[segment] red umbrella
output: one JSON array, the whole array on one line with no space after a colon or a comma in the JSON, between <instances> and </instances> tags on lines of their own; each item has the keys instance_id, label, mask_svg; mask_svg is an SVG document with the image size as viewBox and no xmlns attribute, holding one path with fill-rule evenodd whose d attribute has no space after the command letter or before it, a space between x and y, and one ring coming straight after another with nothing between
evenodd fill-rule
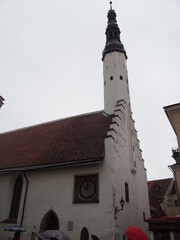
<instances>
[{"instance_id":1,"label":"red umbrella","mask_svg":"<svg viewBox=\"0 0 180 240\"><path fill-rule=\"evenodd\" d=\"M131 226L128 226L128 227L125 232L127 237L127 240L148 240L148 239L144 232L141 231L141 229Z\"/></svg>"}]
</instances>

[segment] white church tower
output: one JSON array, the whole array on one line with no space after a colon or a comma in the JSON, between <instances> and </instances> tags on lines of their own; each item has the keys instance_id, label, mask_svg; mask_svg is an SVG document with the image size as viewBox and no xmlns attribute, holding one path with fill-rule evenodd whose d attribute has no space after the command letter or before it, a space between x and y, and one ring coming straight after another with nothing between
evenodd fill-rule
<instances>
[{"instance_id":1,"label":"white church tower","mask_svg":"<svg viewBox=\"0 0 180 240\"><path fill-rule=\"evenodd\" d=\"M123 236L128 225L132 225L140 228L147 233L147 225L144 219L149 217L149 205L146 170L144 167L144 161L142 158L142 154L137 136L137 132L134 125L134 121L132 118L128 81L128 75L126 63L127 55L123 45L120 39L120 33L121 33L116 20L116 14L112 7L112 2L110 2L110 9L108 12L108 24L106 30L106 44L102 54L104 82L104 110L106 114L114 116L109 132L109 136L112 137L112 141L106 140L106 149L111 149L111 155L109 155L107 161L111 161L113 200L114 210L115 208L114 217L114 239L122 239ZM121 198L125 202L123 211L116 211L121 208L120 203Z\"/></svg>"},{"instance_id":2,"label":"white church tower","mask_svg":"<svg viewBox=\"0 0 180 240\"><path fill-rule=\"evenodd\" d=\"M106 31L106 44L104 49L102 58L103 62L104 84L104 96L105 112L108 114L113 114L117 104L119 100L124 100L129 106L130 102L128 86L128 77L126 65L126 61L127 57L126 52L122 43L120 39L120 33L121 33L116 20L116 14L112 7L112 2L110 2L111 6L108 15L108 25Z\"/></svg>"}]
</instances>

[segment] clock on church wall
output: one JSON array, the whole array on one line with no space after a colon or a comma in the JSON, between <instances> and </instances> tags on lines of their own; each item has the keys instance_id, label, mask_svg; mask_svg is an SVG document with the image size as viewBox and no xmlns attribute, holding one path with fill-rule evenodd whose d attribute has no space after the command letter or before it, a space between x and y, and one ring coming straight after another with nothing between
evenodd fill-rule
<instances>
[{"instance_id":1,"label":"clock on church wall","mask_svg":"<svg viewBox=\"0 0 180 240\"><path fill-rule=\"evenodd\" d=\"M74 203L95 203L99 202L99 189L98 178L98 174L93 174L89 175L83 175L75 176L74 183Z\"/></svg>"}]
</instances>

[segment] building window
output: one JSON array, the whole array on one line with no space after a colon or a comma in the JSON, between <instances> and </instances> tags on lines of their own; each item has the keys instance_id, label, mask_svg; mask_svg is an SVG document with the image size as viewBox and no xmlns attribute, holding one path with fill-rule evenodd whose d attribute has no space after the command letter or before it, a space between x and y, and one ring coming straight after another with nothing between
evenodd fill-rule
<instances>
[{"instance_id":1,"label":"building window","mask_svg":"<svg viewBox=\"0 0 180 240\"><path fill-rule=\"evenodd\" d=\"M22 176L19 176L16 181L14 187L12 199L11 206L10 210L9 217L10 222L16 222L17 220L19 209L21 197L23 182Z\"/></svg>"},{"instance_id":2,"label":"building window","mask_svg":"<svg viewBox=\"0 0 180 240\"><path fill-rule=\"evenodd\" d=\"M112 81L113 80L113 76L110 76L110 80Z\"/></svg>"},{"instance_id":3,"label":"building window","mask_svg":"<svg viewBox=\"0 0 180 240\"><path fill-rule=\"evenodd\" d=\"M126 202L129 202L129 187L128 183L125 183L125 198Z\"/></svg>"},{"instance_id":4,"label":"building window","mask_svg":"<svg viewBox=\"0 0 180 240\"><path fill-rule=\"evenodd\" d=\"M123 76L121 74L120 76L120 80L123 80Z\"/></svg>"},{"instance_id":5,"label":"building window","mask_svg":"<svg viewBox=\"0 0 180 240\"><path fill-rule=\"evenodd\" d=\"M178 200L174 200L175 207L179 206L178 205Z\"/></svg>"}]
</instances>

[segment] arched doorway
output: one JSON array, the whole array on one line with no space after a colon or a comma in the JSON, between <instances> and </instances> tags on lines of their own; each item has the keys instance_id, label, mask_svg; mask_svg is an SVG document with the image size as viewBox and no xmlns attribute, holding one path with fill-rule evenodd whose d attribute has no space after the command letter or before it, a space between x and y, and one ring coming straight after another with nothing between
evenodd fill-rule
<instances>
[{"instance_id":1,"label":"arched doorway","mask_svg":"<svg viewBox=\"0 0 180 240\"><path fill-rule=\"evenodd\" d=\"M58 230L59 228L59 222L58 218L56 214L53 210L50 210L50 211L46 213L41 222L40 227L40 232L43 232L47 230Z\"/></svg>"},{"instance_id":2,"label":"arched doorway","mask_svg":"<svg viewBox=\"0 0 180 240\"><path fill-rule=\"evenodd\" d=\"M89 240L89 233L86 227L82 227L84 228L81 230L81 236L80 240Z\"/></svg>"}]
</instances>

